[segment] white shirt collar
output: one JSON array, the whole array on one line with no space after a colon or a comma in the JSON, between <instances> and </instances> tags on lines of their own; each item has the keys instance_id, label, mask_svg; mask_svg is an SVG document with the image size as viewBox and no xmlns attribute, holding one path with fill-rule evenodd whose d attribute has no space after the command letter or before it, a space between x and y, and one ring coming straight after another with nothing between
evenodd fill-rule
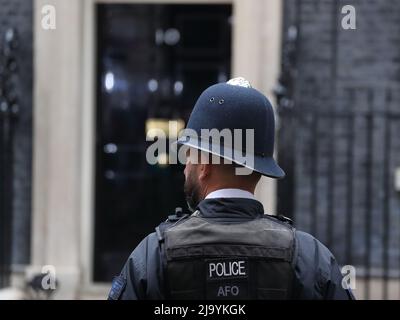
<instances>
[{"instance_id":1,"label":"white shirt collar","mask_svg":"<svg viewBox=\"0 0 400 320\"><path fill-rule=\"evenodd\" d=\"M218 198L244 198L251 199L255 200L255 197L251 192L240 189L234 188L224 188L226 189L222 189L216 190L208 194L205 198L205 199Z\"/></svg>"}]
</instances>

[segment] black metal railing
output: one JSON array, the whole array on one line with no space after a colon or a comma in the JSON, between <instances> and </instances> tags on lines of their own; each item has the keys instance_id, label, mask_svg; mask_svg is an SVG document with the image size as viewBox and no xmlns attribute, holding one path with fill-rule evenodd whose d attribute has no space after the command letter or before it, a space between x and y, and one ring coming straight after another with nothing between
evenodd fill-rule
<instances>
[{"instance_id":1,"label":"black metal railing","mask_svg":"<svg viewBox=\"0 0 400 320\"><path fill-rule=\"evenodd\" d=\"M398 92L397 88L355 87L349 86L342 89L342 105L337 105L330 111L313 107L287 108L280 109L281 130L280 135L282 141L287 141L290 134L294 146L289 146L289 150L295 150L295 154L285 155L285 145L280 146L280 159L290 157L293 167L289 170L294 173L290 194L295 194L301 187L310 190L301 197L293 196L293 210L291 214L300 228L316 236L334 252L340 263L355 266L357 278L363 281L363 292L357 291L357 297L367 299L376 298L387 299L399 298L400 281L400 195L394 187L395 170L400 167L400 144L398 140L400 132L400 111L392 98L393 92ZM284 199L286 189L281 189L280 197Z\"/></svg>"},{"instance_id":2,"label":"black metal railing","mask_svg":"<svg viewBox=\"0 0 400 320\"><path fill-rule=\"evenodd\" d=\"M11 240L12 218L13 180L13 131L14 123L18 110L18 101L17 92L15 87L17 64L15 56L15 52L17 48L17 37L15 29L7 29L1 38L0 47L0 288L9 285L9 281L11 261Z\"/></svg>"},{"instance_id":3,"label":"black metal railing","mask_svg":"<svg viewBox=\"0 0 400 320\"><path fill-rule=\"evenodd\" d=\"M340 263L356 267L357 283L362 284L355 291L358 298L400 299L400 192L394 188L395 171L400 169L400 110L398 106L400 88L397 82L372 79L365 79L356 74L348 80L343 77L338 78L338 70L342 68L343 59L351 59L352 55L346 56L339 54L342 45L346 45L340 26L340 1L334 0L322 4L318 1L284 0L284 8L281 73L275 93L277 98L279 115L278 152L279 161L287 173L287 177L278 182L278 211L294 218L297 226L317 237L333 251ZM311 22L304 18L311 6L328 14L324 30L319 29L318 21L315 22L315 32L310 33ZM307 62L319 49L315 45L321 45L321 51L328 50L330 54L324 56L324 77L320 76L319 63L313 65ZM324 42L310 41L314 34L325 32Z\"/></svg>"}]
</instances>

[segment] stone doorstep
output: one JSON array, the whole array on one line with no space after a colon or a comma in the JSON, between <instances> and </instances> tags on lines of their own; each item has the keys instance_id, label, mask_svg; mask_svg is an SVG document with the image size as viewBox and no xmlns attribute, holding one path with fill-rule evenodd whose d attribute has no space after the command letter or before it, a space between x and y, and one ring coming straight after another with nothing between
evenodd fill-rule
<instances>
[{"instance_id":1,"label":"stone doorstep","mask_svg":"<svg viewBox=\"0 0 400 320\"><path fill-rule=\"evenodd\" d=\"M11 287L7 287L7 288L0 289L0 300L24 300L26 297L25 293L23 290L16 288Z\"/></svg>"}]
</instances>

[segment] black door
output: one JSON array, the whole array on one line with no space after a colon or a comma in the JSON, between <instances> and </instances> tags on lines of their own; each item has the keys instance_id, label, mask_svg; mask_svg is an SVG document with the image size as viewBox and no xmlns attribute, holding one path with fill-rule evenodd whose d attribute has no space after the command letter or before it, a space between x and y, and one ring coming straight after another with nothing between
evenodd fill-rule
<instances>
[{"instance_id":1,"label":"black door","mask_svg":"<svg viewBox=\"0 0 400 320\"><path fill-rule=\"evenodd\" d=\"M183 166L163 164L151 165L146 162L146 150L151 142L146 142L146 130L172 120L185 124L198 95L210 84L227 80L230 74L231 54L231 27L230 23L231 5L182 5L102 4L97 6L97 129L96 152L96 188L94 274L94 281L110 281L120 270L133 248L178 206L185 207L183 191Z\"/></svg>"}]
</instances>

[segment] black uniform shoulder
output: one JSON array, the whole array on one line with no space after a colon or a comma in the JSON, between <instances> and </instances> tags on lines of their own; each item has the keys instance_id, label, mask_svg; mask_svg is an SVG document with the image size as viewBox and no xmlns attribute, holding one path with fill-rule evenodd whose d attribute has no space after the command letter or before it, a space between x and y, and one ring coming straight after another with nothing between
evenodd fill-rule
<instances>
[{"instance_id":1,"label":"black uniform shoulder","mask_svg":"<svg viewBox=\"0 0 400 320\"><path fill-rule=\"evenodd\" d=\"M296 242L297 252L295 272L301 287L301 291L300 298L305 299L354 299L350 290L345 290L342 286L342 274L338 263L332 252L323 244L313 236L305 232L300 231L296 231Z\"/></svg>"},{"instance_id":2,"label":"black uniform shoulder","mask_svg":"<svg viewBox=\"0 0 400 320\"><path fill-rule=\"evenodd\" d=\"M298 246L299 254L300 255L306 256L313 260L317 258L319 262L325 265L330 265L335 258L331 251L323 244L316 238L310 234L302 231L296 230L296 237Z\"/></svg>"}]
</instances>

